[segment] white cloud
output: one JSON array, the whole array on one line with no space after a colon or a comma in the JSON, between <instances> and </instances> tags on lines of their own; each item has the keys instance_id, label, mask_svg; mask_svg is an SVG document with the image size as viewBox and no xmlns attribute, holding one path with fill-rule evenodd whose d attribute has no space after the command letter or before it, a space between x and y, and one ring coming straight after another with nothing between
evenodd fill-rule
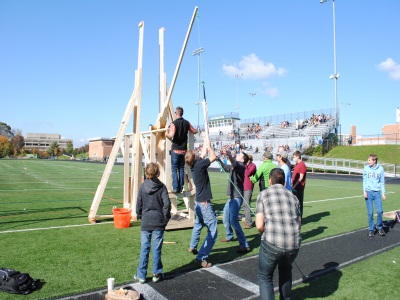
<instances>
[{"instance_id":1,"label":"white cloud","mask_svg":"<svg viewBox=\"0 0 400 300\"><path fill-rule=\"evenodd\" d=\"M279 92L278 94L278 89L274 87L270 88L268 88L264 90L264 93L271 97L275 97L278 96Z\"/></svg>"},{"instance_id":2,"label":"white cloud","mask_svg":"<svg viewBox=\"0 0 400 300\"><path fill-rule=\"evenodd\" d=\"M263 84L264 88L261 89L260 92L267 95L268 96L274 98L272 97L277 97L279 94L279 92L277 88L275 87L270 87L268 82L264 82Z\"/></svg>"},{"instance_id":3,"label":"white cloud","mask_svg":"<svg viewBox=\"0 0 400 300\"><path fill-rule=\"evenodd\" d=\"M284 68L277 68L274 64L270 62L266 63L260 59L253 53L247 56L244 56L239 63L232 65L228 65L224 64L222 67L223 71L226 75L234 77L235 75L243 73L243 79L263 79L268 78L274 76L284 76L288 71Z\"/></svg>"},{"instance_id":4,"label":"white cloud","mask_svg":"<svg viewBox=\"0 0 400 300\"><path fill-rule=\"evenodd\" d=\"M391 58L387 58L386 60L378 64L378 69L383 71L389 74L389 77L394 80L400 80L400 65L397 63Z\"/></svg>"}]
</instances>

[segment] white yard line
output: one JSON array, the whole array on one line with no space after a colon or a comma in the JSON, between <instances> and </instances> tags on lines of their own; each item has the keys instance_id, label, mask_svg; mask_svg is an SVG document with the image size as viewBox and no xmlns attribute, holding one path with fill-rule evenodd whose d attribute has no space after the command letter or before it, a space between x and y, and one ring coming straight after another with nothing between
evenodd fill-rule
<instances>
[{"instance_id":1,"label":"white yard line","mask_svg":"<svg viewBox=\"0 0 400 300\"><path fill-rule=\"evenodd\" d=\"M27 232L34 231L41 231L55 229L61 229L77 227L90 226L96 226L100 225L114 223L112 222L100 222L102 223L88 224L83 224L71 225L61 226L57 226L42 228L20 229L22 230L12 230L0 231L0 234L13 233Z\"/></svg>"},{"instance_id":2,"label":"white yard line","mask_svg":"<svg viewBox=\"0 0 400 300\"><path fill-rule=\"evenodd\" d=\"M321 200L309 201L304 201L304 203L313 203L326 202L330 201L343 200L355 198L360 198L364 196L362 195L358 195L354 196L346 197L337 198L325 199ZM396 192L387 192L386 195L390 194L394 194Z\"/></svg>"}]
</instances>

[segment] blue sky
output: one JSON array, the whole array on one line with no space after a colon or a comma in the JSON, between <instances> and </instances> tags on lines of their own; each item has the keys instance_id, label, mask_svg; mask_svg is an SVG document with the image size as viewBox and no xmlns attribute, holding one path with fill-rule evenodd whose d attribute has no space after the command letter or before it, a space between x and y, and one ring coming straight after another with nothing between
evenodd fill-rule
<instances>
[{"instance_id":1,"label":"blue sky","mask_svg":"<svg viewBox=\"0 0 400 300\"><path fill-rule=\"evenodd\" d=\"M149 124L154 124L158 114L158 83L159 63L158 32L161 27L165 27L165 72L170 86L194 8L198 6L199 17L194 24L172 96L173 106L184 106L184 116L197 126L198 119L198 56L192 56L192 51L203 46L204 50L201 56L201 80L205 82L209 114L236 112L237 102L241 119L324 109L334 107L334 81L328 78L334 73L333 48L333 13L332 0L320 5L319 0L295 1L215 1L207 0L201 1L65 0L52 1L48 0L1 0L0 5L0 121L26 133L56 133L73 140L76 148L94 137L111 137L117 135L125 109L134 88L134 72L137 68L139 31L138 24L144 20L143 83L141 117L141 129L146 130ZM398 31L400 27L400 0L371 1L349 0L336 0L336 39L338 83L337 89L342 128L342 133L349 133L351 124L357 126L357 133L364 135L381 133L383 125L396 123L396 108L400 106L400 41ZM234 76L244 73L238 80ZM203 117L200 109L200 124Z\"/></svg>"}]
</instances>

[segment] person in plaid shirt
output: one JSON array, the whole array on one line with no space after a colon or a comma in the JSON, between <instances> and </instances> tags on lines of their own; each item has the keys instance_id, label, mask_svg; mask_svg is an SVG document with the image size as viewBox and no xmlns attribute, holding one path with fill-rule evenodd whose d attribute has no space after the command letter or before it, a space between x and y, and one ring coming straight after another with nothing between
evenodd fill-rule
<instances>
[{"instance_id":1,"label":"person in plaid shirt","mask_svg":"<svg viewBox=\"0 0 400 300\"><path fill-rule=\"evenodd\" d=\"M269 183L270 187L260 193L257 199L256 210L256 226L259 232L262 233L261 242L259 253L259 271L258 275L260 292L260 299L274 299L273 274L277 265L279 273L279 290L281 299L291 299L292 277L292 264L297 256L301 242L301 223L300 206L298 198L285 188L285 175L283 170L279 168L274 168L269 175Z\"/></svg>"}]
</instances>

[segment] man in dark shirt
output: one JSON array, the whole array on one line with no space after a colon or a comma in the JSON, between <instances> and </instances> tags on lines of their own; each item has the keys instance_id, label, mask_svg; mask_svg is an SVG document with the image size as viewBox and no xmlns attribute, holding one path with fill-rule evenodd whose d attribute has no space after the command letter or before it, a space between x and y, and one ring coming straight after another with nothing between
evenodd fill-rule
<instances>
[{"instance_id":1,"label":"man in dark shirt","mask_svg":"<svg viewBox=\"0 0 400 300\"><path fill-rule=\"evenodd\" d=\"M196 217L189 248L188 251L196 255L197 254L195 262L205 269L213 265L206 260L207 259L217 238L217 220L211 203L212 197L210 180L208 173L208 168L210 165L216 158L214 151L210 144L209 140L205 140L200 158L195 151L191 150L188 151L185 156L185 162L190 168L192 176L196 189L195 213ZM201 231L204 226L206 226L208 230L207 236L202 245L199 251L197 251L197 246L199 242ZM209 149L209 158L206 157L207 153Z\"/></svg>"},{"instance_id":2,"label":"man in dark shirt","mask_svg":"<svg viewBox=\"0 0 400 300\"><path fill-rule=\"evenodd\" d=\"M175 113L176 118L171 124L169 130L168 129L166 135L172 142L171 151L170 153L171 157L172 183L172 188L173 193L178 193L182 192L184 185L184 177L185 155L187 150L188 132L196 133L196 131L191 124L191 123L183 118L183 107L177 106Z\"/></svg>"},{"instance_id":3,"label":"man in dark shirt","mask_svg":"<svg viewBox=\"0 0 400 300\"><path fill-rule=\"evenodd\" d=\"M243 203L244 181L246 165L249 159L247 154L243 152L237 153L236 158L232 157L230 150L223 149L222 154L227 155L231 165L224 164L220 159L218 159L224 171L229 173L230 178L228 183L227 192L228 200L224 207L223 216L223 221L226 232L226 238L222 239L221 242L231 242L233 239L233 230L234 230L238 239L239 243L238 253L245 253L251 251L245 235L238 220L239 210Z\"/></svg>"}]
</instances>

